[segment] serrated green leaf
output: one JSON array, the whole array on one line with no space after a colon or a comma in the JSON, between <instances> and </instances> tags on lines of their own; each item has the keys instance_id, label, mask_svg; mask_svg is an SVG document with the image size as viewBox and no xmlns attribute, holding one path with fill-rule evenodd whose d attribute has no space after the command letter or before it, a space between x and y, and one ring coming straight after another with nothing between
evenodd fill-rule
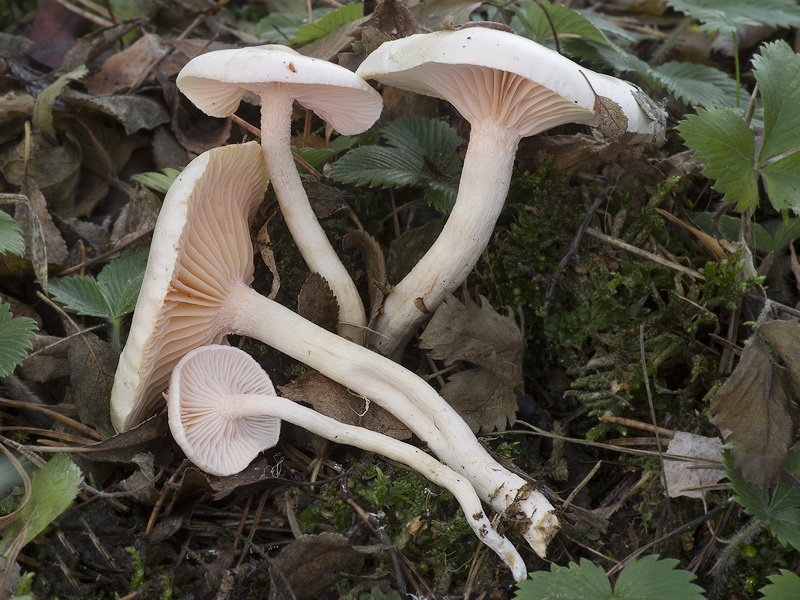
<instances>
[{"instance_id":1,"label":"serrated green leaf","mask_svg":"<svg viewBox=\"0 0 800 600\"><path fill-rule=\"evenodd\" d=\"M690 115L676 127L688 146L695 151L695 157L701 162L705 164L704 173L707 177L717 179L714 188L725 195L726 201L736 204L736 210L742 211L748 208L755 208L758 203L758 188L757 173L753 163L754 151L754 136L742 117L730 110L719 108L714 108L707 110L700 110L696 115Z\"/></svg>"},{"instance_id":2,"label":"serrated green leaf","mask_svg":"<svg viewBox=\"0 0 800 600\"><path fill-rule=\"evenodd\" d=\"M12 318L9 304L0 302L0 377L4 377L10 374L22 361L31 348L37 326L33 319L26 317Z\"/></svg>"},{"instance_id":3,"label":"serrated green leaf","mask_svg":"<svg viewBox=\"0 0 800 600\"><path fill-rule=\"evenodd\" d=\"M586 559L582 558L579 565L573 562L567 567L562 567L551 563L551 571L538 571L530 574L528 579L517 584L518 589L514 597L515 600L613 600L611 586L604 570Z\"/></svg>"},{"instance_id":4,"label":"serrated green leaf","mask_svg":"<svg viewBox=\"0 0 800 600\"><path fill-rule=\"evenodd\" d=\"M322 171L325 165L334 157L342 152L351 148L359 139L354 136L338 136L329 143L327 147L319 149L308 147L298 148L292 147L293 151L310 164L314 168L318 171Z\"/></svg>"},{"instance_id":5,"label":"serrated green leaf","mask_svg":"<svg viewBox=\"0 0 800 600\"><path fill-rule=\"evenodd\" d=\"M724 451L723 456L723 464L732 489L736 494L735 501L744 507L745 512L769 525L772 533L783 544L789 544L800 551L800 491L784 476L780 477L771 495L768 486L760 487L744 480L740 470L733 467L733 459L729 451ZM796 477L800 472L800 449L789 453L784 469Z\"/></svg>"},{"instance_id":6,"label":"serrated green leaf","mask_svg":"<svg viewBox=\"0 0 800 600\"><path fill-rule=\"evenodd\" d=\"M760 24L781 27L791 27L800 25L800 7L792 0L760 0L756 3L749 0L666 0L667 4L674 9L684 13L702 22L706 31L719 31L731 34L739 25L747 25Z\"/></svg>"},{"instance_id":7,"label":"serrated green leaf","mask_svg":"<svg viewBox=\"0 0 800 600\"><path fill-rule=\"evenodd\" d=\"M274 12L261 19L256 25L256 35L262 40L269 43L288 43L295 34L303 25L308 24L308 11L294 13L286 12ZM334 9L328 8L312 9L312 19L317 20L322 18Z\"/></svg>"},{"instance_id":8,"label":"serrated green leaf","mask_svg":"<svg viewBox=\"0 0 800 600\"><path fill-rule=\"evenodd\" d=\"M787 247L792 240L800 238L800 218L796 218L780 223L777 227L773 235L773 249L777 251Z\"/></svg>"},{"instance_id":9,"label":"serrated green leaf","mask_svg":"<svg viewBox=\"0 0 800 600\"><path fill-rule=\"evenodd\" d=\"M428 168L437 171L451 175L460 174L461 164L457 151L461 139L455 129L444 122L440 120L417 117L412 117L391 122L383 130L383 134L391 145L402 148L406 145L415 152L418 147L429 162Z\"/></svg>"},{"instance_id":10,"label":"serrated green leaf","mask_svg":"<svg viewBox=\"0 0 800 600\"><path fill-rule=\"evenodd\" d=\"M800 55L794 53L786 42L781 41L764 45L760 55L753 57L755 73L764 107L764 140L759 155L759 164L784 152L800 147L800 81Z\"/></svg>"},{"instance_id":11,"label":"serrated green leaf","mask_svg":"<svg viewBox=\"0 0 800 600\"><path fill-rule=\"evenodd\" d=\"M180 170L169 168L164 168L161 173L155 172L148 172L131 175L130 179L135 182L139 183L152 190L160 193L165 194L180 173Z\"/></svg>"},{"instance_id":12,"label":"serrated green leaf","mask_svg":"<svg viewBox=\"0 0 800 600\"><path fill-rule=\"evenodd\" d=\"M98 275L97 280L115 319L134 311L143 278L148 256L148 248L140 248L125 252L105 266Z\"/></svg>"},{"instance_id":13,"label":"serrated green leaf","mask_svg":"<svg viewBox=\"0 0 800 600\"><path fill-rule=\"evenodd\" d=\"M780 573L768 576L771 583L763 587L759 592L764 595L762 600L795 600L800 597L800 577L794 573L784 569L780 569Z\"/></svg>"},{"instance_id":14,"label":"serrated green leaf","mask_svg":"<svg viewBox=\"0 0 800 600\"><path fill-rule=\"evenodd\" d=\"M431 206L444 213L449 214L452 210L455 204L458 193L458 179L432 179L428 184L425 190L424 195L426 202Z\"/></svg>"},{"instance_id":15,"label":"serrated green leaf","mask_svg":"<svg viewBox=\"0 0 800 600\"><path fill-rule=\"evenodd\" d=\"M24 239L21 229L16 221L8 214L0 210L0 254L8 252L21 256L24 256L25 246Z\"/></svg>"},{"instance_id":16,"label":"serrated green leaf","mask_svg":"<svg viewBox=\"0 0 800 600\"><path fill-rule=\"evenodd\" d=\"M346 24L356 20L363 16L363 4L354 2L339 7L317 20L317 19L300 27L293 36L289 43L293 45L304 45L324 37Z\"/></svg>"},{"instance_id":17,"label":"serrated green leaf","mask_svg":"<svg viewBox=\"0 0 800 600\"><path fill-rule=\"evenodd\" d=\"M79 486L83 479L81 471L66 454L55 454L32 478L31 497L3 532L3 538L0 542L0 555L6 555L19 536L24 536L23 546L42 532L48 525L70 506L77 494Z\"/></svg>"},{"instance_id":18,"label":"serrated green leaf","mask_svg":"<svg viewBox=\"0 0 800 600\"><path fill-rule=\"evenodd\" d=\"M701 105L707 108L726 106L732 106L736 93L736 82L722 71L705 65L676 61L672 61L659 66L654 69L654 73L659 82L672 94L687 104L694 106Z\"/></svg>"},{"instance_id":19,"label":"serrated green leaf","mask_svg":"<svg viewBox=\"0 0 800 600\"><path fill-rule=\"evenodd\" d=\"M674 568L678 565L679 560L667 558L659 560L659 555L649 555L630 562L624 568L617 579L614 589L614 600L704 600L703 589L699 586L690 582L696 577L688 571Z\"/></svg>"},{"instance_id":20,"label":"serrated green leaf","mask_svg":"<svg viewBox=\"0 0 800 600\"><path fill-rule=\"evenodd\" d=\"M588 19L576 11L560 4L553 4L547 0L541 0L541 3L531 3L525 9L512 5L511 9L524 25L530 38L540 43L545 40L553 38L553 28L559 36L564 35L576 36L592 40L605 45L607 40L601 31ZM543 10L546 10L552 23L552 27Z\"/></svg>"},{"instance_id":21,"label":"serrated green leaf","mask_svg":"<svg viewBox=\"0 0 800 600\"><path fill-rule=\"evenodd\" d=\"M422 178L423 157L421 153L417 154L404 153L396 148L386 147L363 146L350 151L336 162L331 169L330 176L335 180L360 186L366 185L372 187L388 187L412 185L420 182Z\"/></svg>"},{"instance_id":22,"label":"serrated green leaf","mask_svg":"<svg viewBox=\"0 0 800 600\"><path fill-rule=\"evenodd\" d=\"M618 46L607 41L603 43L591 39L581 38L575 39L567 38L562 41L562 49L570 55L588 61L603 65L614 70L635 73L650 87L656 81L654 72L648 63L642 60Z\"/></svg>"},{"instance_id":23,"label":"serrated green leaf","mask_svg":"<svg viewBox=\"0 0 800 600\"><path fill-rule=\"evenodd\" d=\"M51 281L49 290L54 299L67 310L79 314L113 321L133 311L144 274L147 256L147 250L143 248L124 253L117 259L111 262L102 269L97 279L91 276L70 276Z\"/></svg>"},{"instance_id":24,"label":"serrated green leaf","mask_svg":"<svg viewBox=\"0 0 800 600\"><path fill-rule=\"evenodd\" d=\"M764 185L771 203L776 210L792 209L796 213L800 213L800 152L795 152L777 161L769 164L761 170Z\"/></svg>"}]
</instances>

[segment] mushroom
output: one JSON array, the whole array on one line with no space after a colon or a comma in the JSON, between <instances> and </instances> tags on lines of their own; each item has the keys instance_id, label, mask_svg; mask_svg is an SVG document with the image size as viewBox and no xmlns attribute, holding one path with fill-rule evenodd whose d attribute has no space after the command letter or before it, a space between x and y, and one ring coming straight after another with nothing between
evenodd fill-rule
<instances>
[{"instance_id":1,"label":"mushroom","mask_svg":"<svg viewBox=\"0 0 800 600\"><path fill-rule=\"evenodd\" d=\"M209 473L224 476L237 473L246 467L260 451L274 446L278 440L281 421L287 421L332 441L349 445L380 454L414 469L431 481L449 490L460 504L467 520L479 539L492 549L508 566L517 582L526 578L525 564L515 547L491 525L474 490L467 480L416 447L364 428L343 424L314 410L277 395L269 377L251 356L239 349L228 346L211 345L195 349L185 355L173 370L168 393L169 422L174 438L194 464Z\"/></svg>"},{"instance_id":2,"label":"mushroom","mask_svg":"<svg viewBox=\"0 0 800 600\"><path fill-rule=\"evenodd\" d=\"M198 56L187 63L176 79L177 86L200 110L214 117L227 117L236 111L245 92L252 91L261 98L261 142L268 175L271 181L287 226L308 267L326 279L338 301L340 309L338 332L358 343L363 342L366 320L363 305L355 285L317 220L304 190L291 153L291 119L294 100L315 112L342 134L356 134L368 129L379 116L382 108L382 98L362 79L347 69L323 60L303 56L284 46L269 45L264 46L214 51Z\"/></svg>"},{"instance_id":3,"label":"mushroom","mask_svg":"<svg viewBox=\"0 0 800 600\"><path fill-rule=\"evenodd\" d=\"M248 287L253 277L253 252L248 225L249 218L268 186L257 142L209 150L192 161L172 185L165 198L152 238L150 256L126 345L121 355L111 396L111 421L119 432L138 424L157 407L171 371L184 354L200 346L221 342L227 333L251 336L313 368L385 408L408 425L452 469L468 478L479 497L505 516L522 525L523 534L534 549L543 556L547 543L559 528L551 503L522 478L503 467L486 451L460 416L423 379L391 360L320 327Z\"/></svg>"},{"instance_id":4,"label":"mushroom","mask_svg":"<svg viewBox=\"0 0 800 600\"><path fill-rule=\"evenodd\" d=\"M597 118L610 133L632 132L628 137L644 141L663 135L661 124L649 117L639 103L643 95L637 87L609 76L597 74L528 39L503 31L476 27L409 36L383 44L363 61L356 74L396 87L447 100L472 124L455 207L433 246L388 295L368 342L384 355L395 357L427 315L435 310L447 294L455 291L473 268L486 247L507 195L518 141L565 123L594 123Z\"/></svg>"}]
</instances>

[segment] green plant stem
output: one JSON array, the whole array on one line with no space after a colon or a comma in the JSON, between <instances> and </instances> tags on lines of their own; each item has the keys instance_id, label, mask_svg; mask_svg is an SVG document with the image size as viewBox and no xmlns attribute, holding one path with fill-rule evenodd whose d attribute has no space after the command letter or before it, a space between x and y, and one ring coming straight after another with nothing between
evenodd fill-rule
<instances>
[{"instance_id":1,"label":"green plant stem","mask_svg":"<svg viewBox=\"0 0 800 600\"><path fill-rule=\"evenodd\" d=\"M691 17L687 17L673 32L653 56L648 63L651 66L658 64L661 60L669 47L671 47L677 39L695 20Z\"/></svg>"}]
</instances>

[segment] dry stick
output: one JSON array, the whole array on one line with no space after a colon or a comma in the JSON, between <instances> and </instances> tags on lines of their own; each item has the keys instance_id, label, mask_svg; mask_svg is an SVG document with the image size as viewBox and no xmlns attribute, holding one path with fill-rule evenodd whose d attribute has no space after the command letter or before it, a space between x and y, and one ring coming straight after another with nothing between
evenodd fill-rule
<instances>
[{"instance_id":1,"label":"dry stick","mask_svg":"<svg viewBox=\"0 0 800 600\"><path fill-rule=\"evenodd\" d=\"M728 507L732 500L729 499L703 515L648 543L631 554L618 563L615 567L606 572L606 576L611 576L622 568L629 562L655 546L674 537L692 529L708 520Z\"/></svg>"},{"instance_id":2,"label":"dry stick","mask_svg":"<svg viewBox=\"0 0 800 600\"><path fill-rule=\"evenodd\" d=\"M74 266L63 270L59 272L59 276L69 275L106 258L110 257L149 235L153 233L153 228L149 228L149 229L129 240L107 251L100 254L93 258L88 259Z\"/></svg>"},{"instance_id":3,"label":"dry stick","mask_svg":"<svg viewBox=\"0 0 800 600\"><path fill-rule=\"evenodd\" d=\"M97 440L93 440L79 436L74 435L64 432L46 430L38 427L25 427L6 426L0 427L0 431L28 432L36 434L40 436L56 438L68 442L87 444L93 444Z\"/></svg>"},{"instance_id":4,"label":"dry stick","mask_svg":"<svg viewBox=\"0 0 800 600\"><path fill-rule=\"evenodd\" d=\"M568 263L577 252L582 237L591 220L601 204L605 201L614 186L610 186L603 189L598 195L592 204L579 226L575 234L568 250L559 263L557 272L552 276L546 292L543 305L545 312L548 308L552 301L556 285Z\"/></svg>"},{"instance_id":5,"label":"dry stick","mask_svg":"<svg viewBox=\"0 0 800 600\"><path fill-rule=\"evenodd\" d=\"M106 324L102 324L94 326L79 331L75 333L71 334L43 347L36 351L29 353L24 360L27 360L60 344L70 340L75 337L102 329L106 327Z\"/></svg>"},{"instance_id":6,"label":"dry stick","mask_svg":"<svg viewBox=\"0 0 800 600\"><path fill-rule=\"evenodd\" d=\"M59 413L43 405L33 404L0 397L0 404L10 406L17 408L32 410L38 412L64 424L74 428L100 441L104 439L97 431L77 421Z\"/></svg>"},{"instance_id":7,"label":"dry stick","mask_svg":"<svg viewBox=\"0 0 800 600\"><path fill-rule=\"evenodd\" d=\"M237 567L242 564L249 550L253 545L253 540L259 523L261 519L266 501L269 495L269 490L265 490L262 494L253 517L253 520L247 537L236 565Z\"/></svg>"},{"instance_id":8,"label":"dry stick","mask_svg":"<svg viewBox=\"0 0 800 600\"><path fill-rule=\"evenodd\" d=\"M29 500L31 496L32 490L30 478L22 465L18 460L3 443L0 443L0 449L19 475L23 482L24 496L17 509L10 514L0 517L0 526L4 527L9 522L13 519L13 517ZM5 589L3 586L0 586L0 590Z\"/></svg>"},{"instance_id":9,"label":"dry stick","mask_svg":"<svg viewBox=\"0 0 800 600\"><path fill-rule=\"evenodd\" d=\"M568 507L580 491L593 477L599 469L603 461L599 460L579 484L572 491L564 501L560 507L562 511Z\"/></svg>"},{"instance_id":10,"label":"dry stick","mask_svg":"<svg viewBox=\"0 0 800 600\"><path fill-rule=\"evenodd\" d=\"M111 27L115 24L108 19L105 19L97 14L87 11L65 0L58 0L56 1L71 12L80 16L102 27L107 28ZM98 5L92 5L95 10L102 10Z\"/></svg>"},{"instance_id":11,"label":"dry stick","mask_svg":"<svg viewBox=\"0 0 800 600\"><path fill-rule=\"evenodd\" d=\"M318 181L322 179L322 174L301 157L292 149L292 155L295 162L306 170L314 179ZM244 128L250 133L256 137L261 138L261 130L234 114L232 114L227 117L234 123Z\"/></svg>"},{"instance_id":12,"label":"dry stick","mask_svg":"<svg viewBox=\"0 0 800 600\"><path fill-rule=\"evenodd\" d=\"M618 424L623 426L635 428L654 433L657 432L666 438L672 438L674 435L674 431L669 429L634 420L616 416L606 413L598 417L599 420L612 423Z\"/></svg>"},{"instance_id":13,"label":"dry stick","mask_svg":"<svg viewBox=\"0 0 800 600\"><path fill-rule=\"evenodd\" d=\"M585 231L590 235L596 238L635 254L656 262L676 271L683 272L696 279L705 280L704 276L695 270L665 259L655 254L643 250L625 242L602 233L600 231L587 227Z\"/></svg>"},{"instance_id":14,"label":"dry stick","mask_svg":"<svg viewBox=\"0 0 800 600\"><path fill-rule=\"evenodd\" d=\"M150 533L155 525L156 520L160 511L166 500L167 492L171 489L171 485L175 482L178 475L181 474L189 463L188 459L184 459L176 470L165 484L160 495L155 504L152 511L146 527L145 534L146 535Z\"/></svg>"},{"instance_id":15,"label":"dry stick","mask_svg":"<svg viewBox=\"0 0 800 600\"><path fill-rule=\"evenodd\" d=\"M249 494L247 498L245 505L243 509L242 515L237 526L237 531L233 543L232 550L234 553L237 549L239 538L241 537L252 502L253 494Z\"/></svg>"},{"instance_id":16,"label":"dry stick","mask_svg":"<svg viewBox=\"0 0 800 600\"><path fill-rule=\"evenodd\" d=\"M469 600L472 593L472 589L479 570L488 552L489 548L483 544L479 544L474 553L469 572L463 598L465 600Z\"/></svg>"},{"instance_id":17,"label":"dry stick","mask_svg":"<svg viewBox=\"0 0 800 600\"><path fill-rule=\"evenodd\" d=\"M639 333L639 345L642 369L646 393L648 400L650 414L655 435L661 469L661 478L662 484L666 493L666 509L669 514L671 511L668 485L666 480L664 464L664 453L657 423L652 395L649 382L649 377L647 369L647 362L644 344L644 326L640 324Z\"/></svg>"}]
</instances>

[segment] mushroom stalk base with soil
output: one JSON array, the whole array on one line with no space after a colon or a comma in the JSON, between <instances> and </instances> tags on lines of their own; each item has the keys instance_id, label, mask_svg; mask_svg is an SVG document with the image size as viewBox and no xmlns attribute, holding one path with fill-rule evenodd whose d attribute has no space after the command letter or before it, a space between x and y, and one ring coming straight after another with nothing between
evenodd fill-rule
<instances>
[{"instance_id":1,"label":"mushroom stalk base with soil","mask_svg":"<svg viewBox=\"0 0 800 600\"><path fill-rule=\"evenodd\" d=\"M286 225L311 272L316 272L326 279L339 304L339 334L360 344L363 339L366 320L363 304L352 278L343 265L318 221L305 192L291 153L291 117L294 98L285 84L270 83L259 93L261 100L261 143L268 174L280 206Z\"/></svg>"},{"instance_id":2,"label":"mushroom stalk base with soil","mask_svg":"<svg viewBox=\"0 0 800 600\"><path fill-rule=\"evenodd\" d=\"M494 226L503 208L510 183L515 155L521 136L491 121L473 123L463 166L456 203L442 231L432 246L414 267L392 290L386 298L380 315L373 324L370 345L382 354L396 359L416 330L442 302L447 294L455 292L473 268L490 240ZM429 310L423 313L422 306Z\"/></svg>"},{"instance_id":3,"label":"mushroom stalk base with soil","mask_svg":"<svg viewBox=\"0 0 800 600\"><path fill-rule=\"evenodd\" d=\"M479 539L493 550L508 566L517 582L527 577L524 561L510 541L493 528L483 509L474 489L466 479L418 448L370 430L342 423L292 401L273 394L235 393L225 381L226 377L269 379L254 359L242 351L229 346L205 346L186 355L173 372L169 394L170 425L175 438L193 462L211 474L228 475L232 473L214 471L213 458L204 456L204 449L214 450L226 422L232 427L235 421L242 422L244 436L252 419L257 430L263 418L287 421L332 441L374 452L415 469L429 480L449 490L459 503L469 524ZM229 373L215 374L215 359L219 359L219 366ZM236 387L249 387L247 383L233 382ZM244 457L246 464L255 457ZM256 370L261 373L248 373ZM267 444L275 443L270 439Z\"/></svg>"}]
</instances>

